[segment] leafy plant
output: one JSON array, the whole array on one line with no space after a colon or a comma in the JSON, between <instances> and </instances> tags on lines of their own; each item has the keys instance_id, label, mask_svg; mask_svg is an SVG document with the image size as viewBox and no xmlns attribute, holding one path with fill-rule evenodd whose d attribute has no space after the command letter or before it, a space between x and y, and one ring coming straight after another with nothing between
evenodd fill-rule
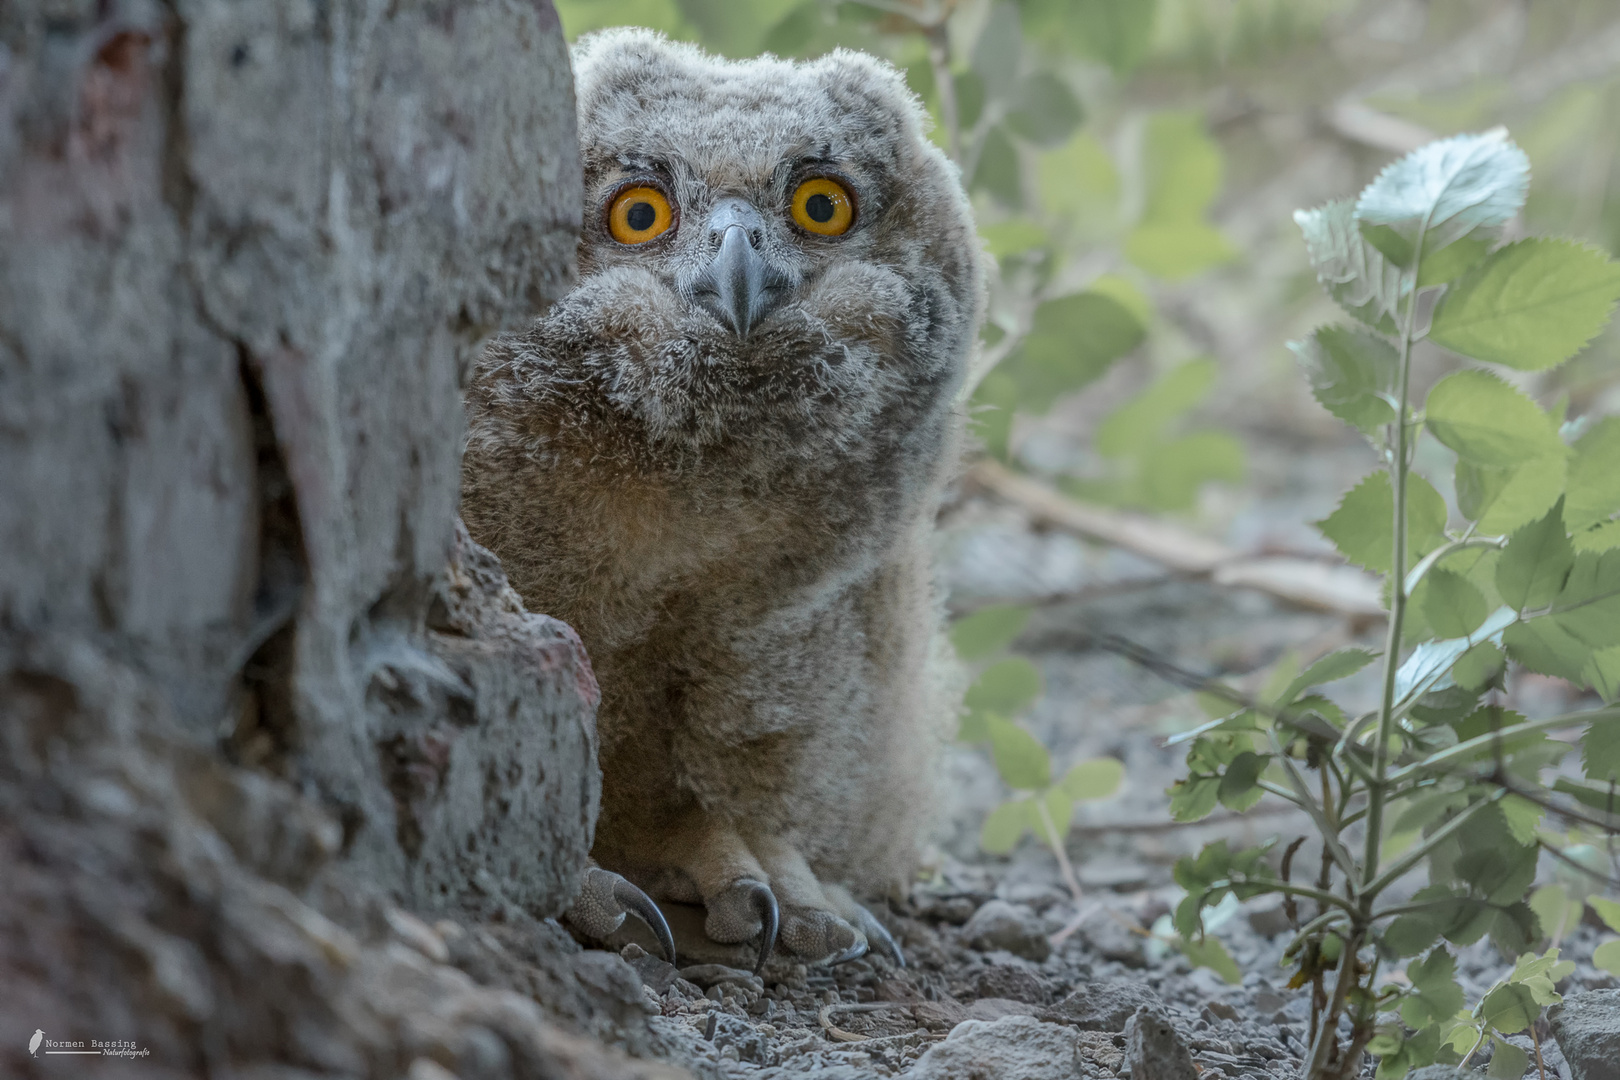
<instances>
[{"instance_id":1,"label":"leafy plant","mask_svg":"<svg viewBox=\"0 0 1620 1080\"><path fill-rule=\"evenodd\" d=\"M1290 872L1295 843L1275 865L1267 847L1235 852L1219 843L1177 863L1176 879L1188 891L1173 920L1183 939L1199 936L1203 909L1226 898L1282 893L1300 928L1285 953L1296 986L1314 987L1310 1078L1357 1076L1363 1050L1378 1055L1383 1078L1436 1061L1459 1061L1491 1041L1502 1077L1523 1073L1523 1052L1500 1038L1529 1026L1570 967L1554 948L1538 956L1527 950L1554 917L1567 921L1570 895L1544 892L1526 902L1541 851L1585 868L1573 843L1545 826L1549 813L1586 831L1614 829L1620 763L1620 489L1620 432L1615 421L1565 423L1497 371L1545 371L1574 355L1605 325L1620 294L1620 266L1596 249L1558 238L1499 241L1527 195L1526 156L1499 130L1431 143L1386 168L1357 199L1295 214L1319 280L1356 323L1322 328L1293 346L1320 404L1369 438L1385 465L1352 489L1319 527L1347 559L1385 576L1389 617L1384 650L1344 649L1322 658L1278 687L1186 734L1189 775L1172 789L1172 812L1191 821L1222 805L1241 811L1267 793L1295 804L1311 816L1322 846L1320 872L1307 882ZM1500 704L1509 663L1591 689L1609 706L1530 721ZM1519 962L1471 1011L1466 1011L1449 946L1486 937ZM1322 689L1376 664L1380 693L1376 709L1352 716ZM1418 442L1431 439L1454 455L1450 501L1412 466ZM1492 368L1451 361L1420 404L1412 396L1414 357L1434 345ZM1574 746L1547 733L1580 725L1583 780L1551 773ZM1430 882L1404 903L1390 901L1391 886L1424 865ZM1379 973L1406 960L1406 983L1382 981ZM1592 898L1600 914L1620 917L1620 905ZM1350 1019L1349 1042L1339 1042L1340 1017Z\"/></svg>"}]
</instances>

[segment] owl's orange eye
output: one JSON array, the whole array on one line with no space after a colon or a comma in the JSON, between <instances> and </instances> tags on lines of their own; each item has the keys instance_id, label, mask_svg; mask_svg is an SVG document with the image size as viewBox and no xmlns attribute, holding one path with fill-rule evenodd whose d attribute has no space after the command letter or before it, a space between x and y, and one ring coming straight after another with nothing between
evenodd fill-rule
<instances>
[{"instance_id":1,"label":"owl's orange eye","mask_svg":"<svg viewBox=\"0 0 1620 1080\"><path fill-rule=\"evenodd\" d=\"M832 236L842 235L851 227L854 217L854 204L849 192L843 185L829 178L818 177L809 179L800 184L793 195L791 210L793 220L802 228L817 235Z\"/></svg>"},{"instance_id":2,"label":"owl's orange eye","mask_svg":"<svg viewBox=\"0 0 1620 1080\"><path fill-rule=\"evenodd\" d=\"M640 244L662 235L672 226L674 216L670 202L663 192L651 186L634 186L624 190L614 200L608 212L608 224L610 235L620 243L628 245Z\"/></svg>"}]
</instances>

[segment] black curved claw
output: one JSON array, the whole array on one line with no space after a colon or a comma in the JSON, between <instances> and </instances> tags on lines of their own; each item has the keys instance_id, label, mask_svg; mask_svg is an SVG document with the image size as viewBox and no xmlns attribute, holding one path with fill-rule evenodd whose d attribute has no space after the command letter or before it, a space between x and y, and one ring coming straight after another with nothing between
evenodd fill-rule
<instances>
[{"instance_id":1,"label":"black curved claw","mask_svg":"<svg viewBox=\"0 0 1620 1080\"><path fill-rule=\"evenodd\" d=\"M904 969L906 964L902 951L886 927L868 912L862 928L869 940L873 941L895 961L897 967Z\"/></svg>"},{"instance_id":2,"label":"black curved claw","mask_svg":"<svg viewBox=\"0 0 1620 1080\"><path fill-rule=\"evenodd\" d=\"M623 877L617 877L612 886L612 897L626 912L635 914L645 922L657 938L666 961L672 965L676 965L676 951L673 937L666 920L661 911L648 895Z\"/></svg>"},{"instance_id":3,"label":"black curved claw","mask_svg":"<svg viewBox=\"0 0 1620 1080\"><path fill-rule=\"evenodd\" d=\"M762 921L761 938L761 945L758 957L753 973L759 975L772 952L777 938L780 920L779 906L774 895L768 886L760 882L749 882L749 897L751 905Z\"/></svg>"}]
</instances>

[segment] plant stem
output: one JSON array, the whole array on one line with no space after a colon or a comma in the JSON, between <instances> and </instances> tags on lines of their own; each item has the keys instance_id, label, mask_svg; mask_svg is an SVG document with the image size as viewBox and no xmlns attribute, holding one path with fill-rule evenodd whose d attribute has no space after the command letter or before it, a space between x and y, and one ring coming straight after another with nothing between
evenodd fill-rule
<instances>
[{"instance_id":1,"label":"plant stem","mask_svg":"<svg viewBox=\"0 0 1620 1080\"><path fill-rule=\"evenodd\" d=\"M1553 730L1578 724L1620 720L1620 707L1613 706L1582 713L1566 714L1512 725L1465 740L1397 770L1389 775L1389 783L1398 783L1414 773L1426 772L1484 749L1490 749L1501 740L1540 731Z\"/></svg>"},{"instance_id":2,"label":"plant stem","mask_svg":"<svg viewBox=\"0 0 1620 1080\"><path fill-rule=\"evenodd\" d=\"M1376 878L1366 883L1362 891L1364 902L1368 904L1385 888L1438 846L1447 840L1476 814L1497 802L1508 793L1505 789L1499 789L1487 797L1469 805L1444 825L1430 834L1419 844L1405 853Z\"/></svg>"},{"instance_id":3,"label":"plant stem","mask_svg":"<svg viewBox=\"0 0 1620 1080\"><path fill-rule=\"evenodd\" d=\"M1371 884L1378 870L1389 750L1395 724L1396 678L1407 599L1404 581L1406 574L1407 492L1410 450L1408 406L1411 358L1418 296L1416 278L1423 247L1424 232L1420 227L1415 248L1405 314L1400 336L1395 445L1389 464L1393 502L1390 616L1383 658L1384 682L1379 714L1379 732L1374 748L1373 780L1369 784L1362 880Z\"/></svg>"},{"instance_id":4,"label":"plant stem","mask_svg":"<svg viewBox=\"0 0 1620 1080\"><path fill-rule=\"evenodd\" d=\"M1083 892L1073 868L1068 858L1054 821L1042 798L1037 797L1033 801L1045 832L1045 837L1057 860L1063 880L1069 889L1077 907L1082 903Z\"/></svg>"},{"instance_id":5,"label":"plant stem","mask_svg":"<svg viewBox=\"0 0 1620 1080\"><path fill-rule=\"evenodd\" d=\"M1352 985L1356 980L1357 957L1361 946L1364 932L1357 930L1345 941L1338 966L1332 999L1323 1016L1312 1050L1306 1080L1325 1080L1327 1073L1329 1054L1337 1042L1337 1025Z\"/></svg>"}]
</instances>

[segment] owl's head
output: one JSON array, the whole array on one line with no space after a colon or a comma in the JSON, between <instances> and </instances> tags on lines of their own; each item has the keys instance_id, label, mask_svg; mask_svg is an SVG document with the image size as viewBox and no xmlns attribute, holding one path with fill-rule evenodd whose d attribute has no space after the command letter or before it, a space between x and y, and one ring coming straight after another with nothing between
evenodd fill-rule
<instances>
[{"instance_id":1,"label":"owl's head","mask_svg":"<svg viewBox=\"0 0 1620 1080\"><path fill-rule=\"evenodd\" d=\"M766 57L730 62L643 30L612 30L584 37L574 51L585 199L579 287L564 305L582 316L576 328L611 346L624 404L660 424L695 435L718 424L717 402L733 421L790 409L812 424L815 398L838 401L841 422L885 408L885 400L929 385L948 395L958 382L983 304L979 246L956 168L925 136L925 114L896 69L866 54L840 50L808 63Z\"/></svg>"}]
</instances>

